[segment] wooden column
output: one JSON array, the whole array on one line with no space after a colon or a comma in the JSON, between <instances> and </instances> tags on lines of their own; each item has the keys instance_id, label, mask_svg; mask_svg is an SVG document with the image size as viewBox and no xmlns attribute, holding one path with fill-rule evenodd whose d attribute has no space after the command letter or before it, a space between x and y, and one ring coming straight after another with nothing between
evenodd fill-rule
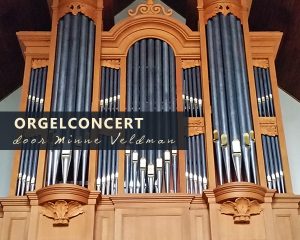
<instances>
[{"instance_id":1,"label":"wooden column","mask_svg":"<svg viewBox=\"0 0 300 240\"><path fill-rule=\"evenodd\" d=\"M183 69L182 68L182 58L176 56L176 85L177 105L177 111L180 112L184 112L183 102L181 97L183 93L182 85L183 81L182 74ZM186 193L187 191L185 181L186 183L186 178L185 174L186 168L185 155L185 151L183 150L179 150L178 153L178 173L179 185L178 192L182 193ZM182 126L177 126L180 127Z\"/></svg>"},{"instance_id":2,"label":"wooden column","mask_svg":"<svg viewBox=\"0 0 300 240\"><path fill-rule=\"evenodd\" d=\"M103 13L103 0L97 0L97 8L95 9L95 13L96 19L94 20L96 25L95 45L94 58L94 73L93 84L92 105L92 112L98 112L99 110L100 89L101 83L101 60L102 42L103 20L102 21ZM88 188L91 190L95 190L96 182L96 174L97 164L98 150L91 150L90 153L89 165L88 176Z\"/></svg>"},{"instance_id":3,"label":"wooden column","mask_svg":"<svg viewBox=\"0 0 300 240\"><path fill-rule=\"evenodd\" d=\"M120 59L120 112L125 112L126 110L126 81L127 71L126 56L122 56ZM119 155L118 158L118 190L117 194L124 194L125 171L125 150L118 150Z\"/></svg>"}]
</instances>

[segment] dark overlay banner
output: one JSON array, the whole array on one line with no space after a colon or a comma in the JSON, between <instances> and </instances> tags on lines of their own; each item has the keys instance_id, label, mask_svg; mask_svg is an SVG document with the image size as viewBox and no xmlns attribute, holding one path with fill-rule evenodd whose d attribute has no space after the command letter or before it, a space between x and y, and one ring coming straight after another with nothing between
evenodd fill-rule
<instances>
[{"instance_id":1,"label":"dark overlay banner","mask_svg":"<svg viewBox=\"0 0 300 240\"><path fill-rule=\"evenodd\" d=\"M184 113L180 112L159 112L161 113L149 112L103 113L94 112L92 113L50 113L48 112L42 113L2 112L0 112L0 150L9 150L26 149L31 150L60 149L64 150L89 149L109 149L113 148L120 149L153 150L159 150L176 149L181 150L186 149L185 139L188 134L188 120Z\"/></svg>"}]
</instances>

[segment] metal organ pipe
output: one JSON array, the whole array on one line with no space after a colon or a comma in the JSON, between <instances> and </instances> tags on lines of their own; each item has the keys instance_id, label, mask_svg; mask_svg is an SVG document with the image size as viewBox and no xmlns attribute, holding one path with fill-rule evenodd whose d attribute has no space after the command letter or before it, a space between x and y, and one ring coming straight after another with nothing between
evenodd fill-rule
<instances>
[{"instance_id":1,"label":"metal organ pipe","mask_svg":"<svg viewBox=\"0 0 300 240\"><path fill-rule=\"evenodd\" d=\"M286 193L285 186L283 169L278 136L271 136L263 134L262 137L263 149L266 173L267 177L267 181L268 187L272 189L276 189L280 193ZM270 75L270 71L268 67L258 67L254 66L254 73L256 86L257 100L259 108L259 117L276 117L275 112L272 91Z\"/></svg>"},{"instance_id":2,"label":"metal organ pipe","mask_svg":"<svg viewBox=\"0 0 300 240\"><path fill-rule=\"evenodd\" d=\"M158 39L155 39L155 83L156 87L155 96L155 104L156 112L161 112L162 110L162 91L158 90L162 88L162 83L161 81L163 72L162 63L162 41ZM163 174L163 161L162 150L157 150L156 155L156 163L155 161L156 167L156 174L157 178L156 182L157 192L160 193L162 192ZM161 126L160 121L158 121L157 132L161 131Z\"/></svg>"},{"instance_id":3,"label":"metal organ pipe","mask_svg":"<svg viewBox=\"0 0 300 240\"><path fill-rule=\"evenodd\" d=\"M84 22L87 22L87 32L84 32L88 35L87 44L87 49L85 53L87 54L87 65L85 70L86 72L86 79L85 94L84 107L84 111L87 112L91 111L92 92L93 74L94 53L95 37L95 27L93 22L84 17ZM88 162L89 152L88 150L83 150L82 153L82 166L81 181L81 185L84 186L86 185L86 174L88 166ZM84 39L84 38L82 33L81 38ZM85 65L84 61L82 64Z\"/></svg>"},{"instance_id":4,"label":"metal organ pipe","mask_svg":"<svg viewBox=\"0 0 300 240\"><path fill-rule=\"evenodd\" d=\"M195 136L190 136L186 138L187 144L187 148L185 156L186 166L186 185L187 193L196 194L202 194L203 190L207 189L208 183L207 181L206 166L205 145L203 133ZM202 104L202 93L200 71L200 67L195 66L187 69L183 69L183 80L184 84L183 93L184 97L183 98L185 105L185 111L187 116L192 117L203 117Z\"/></svg>"},{"instance_id":5,"label":"metal organ pipe","mask_svg":"<svg viewBox=\"0 0 300 240\"><path fill-rule=\"evenodd\" d=\"M117 193L118 189L118 150L114 147L108 150L108 146L109 136L100 136L103 140L104 145L104 149L99 149L98 156L98 166L96 182L96 190L101 192L105 195L113 195ZM103 65L102 70L101 90L100 103L100 112L102 112L110 115L113 117L116 112L118 112L118 102L120 91L119 87L120 85L120 78L119 69L110 67L104 67Z\"/></svg>"},{"instance_id":6,"label":"metal organ pipe","mask_svg":"<svg viewBox=\"0 0 300 240\"><path fill-rule=\"evenodd\" d=\"M34 191L35 189L37 170L39 154L39 147L36 143L33 147L23 146L21 152L19 170L17 185L16 196L22 196L28 191ZM48 67L39 67L34 69L32 67L31 71L29 85L27 102L26 109L26 116L31 117L37 117L41 116L44 107L45 87L46 87L47 71Z\"/></svg>"},{"instance_id":7,"label":"metal organ pipe","mask_svg":"<svg viewBox=\"0 0 300 240\"><path fill-rule=\"evenodd\" d=\"M223 159L225 168L226 178L228 182L231 182L231 174L230 153L229 130L228 115L226 101L226 93L225 95L226 88L224 70L224 65L222 59L222 44L221 40L220 21L217 17L213 21L213 40L215 48L214 53L213 53L216 60L216 65L218 70L216 73L216 80L218 84L217 92L219 99L217 106L219 106L217 110L219 113L219 120L220 128L219 135L222 152Z\"/></svg>"},{"instance_id":8,"label":"metal organ pipe","mask_svg":"<svg viewBox=\"0 0 300 240\"><path fill-rule=\"evenodd\" d=\"M76 15L67 14L59 20L58 26L56 54L51 111L54 112L89 112L91 109L91 98L94 57L95 30L95 26L92 20L80 13ZM86 172L88 161L88 151L77 149L81 146L73 146L73 149L67 150L48 150L46 185L61 183L70 183L79 184L85 187L86 181ZM68 173L71 167L73 170L73 174ZM81 173L81 181L78 181L79 173ZM62 167L61 172L59 172L58 166ZM80 134L76 132L75 134Z\"/></svg>"},{"instance_id":9,"label":"metal organ pipe","mask_svg":"<svg viewBox=\"0 0 300 240\"><path fill-rule=\"evenodd\" d=\"M215 153L217 164L217 168L219 180L219 184L220 182L221 186L224 182L223 171L222 156L220 140L220 132L219 117L218 104L220 96L218 95L217 88L218 90L217 83L218 84L216 76L216 61L214 51L214 41L212 24L212 20L209 20L207 24L207 35L208 53L208 57L210 68L209 67L210 83L210 88L212 96L215 96L211 98L212 105L213 129L213 137Z\"/></svg>"},{"instance_id":10,"label":"metal organ pipe","mask_svg":"<svg viewBox=\"0 0 300 240\"><path fill-rule=\"evenodd\" d=\"M158 39L143 39L135 43L129 50L127 58L127 97L126 112L176 112L176 94L175 61L174 53L170 46L165 42ZM170 150L163 151L156 149L149 149L141 150L127 149L125 156L125 183L124 185L126 193L146 193L176 192L178 183L177 164L177 152L176 147L170 146ZM164 128L165 133L165 137L170 137L175 126L161 126L158 122L157 131Z\"/></svg>"},{"instance_id":11,"label":"metal organ pipe","mask_svg":"<svg viewBox=\"0 0 300 240\"><path fill-rule=\"evenodd\" d=\"M246 64L243 34L241 22L232 13L225 16L222 14L218 14L210 19L209 19L206 27L207 35L210 84L211 91L213 120L215 149L218 176L220 184L234 180L252 182L257 183L257 165L251 106ZM234 165L235 175L231 170L231 165ZM224 179L223 171L226 177Z\"/></svg>"}]
</instances>

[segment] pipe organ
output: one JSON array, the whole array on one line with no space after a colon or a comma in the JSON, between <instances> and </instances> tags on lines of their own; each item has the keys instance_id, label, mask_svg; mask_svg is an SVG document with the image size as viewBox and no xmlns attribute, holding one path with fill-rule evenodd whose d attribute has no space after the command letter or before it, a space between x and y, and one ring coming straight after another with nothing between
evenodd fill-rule
<instances>
[{"instance_id":1,"label":"pipe organ","mask_svg":"<svg viewBox=\"0 0 300 240\"><path fill-rule=\"evenodd\" d=\"M185 126L157 121L150 124L151 134L162 131L169 137L176 136L180 128L187 128L184 150L175 143L166 149L136 148L128 145L123 149L109 145L110 137L104 134L100 136L103 145L97 149L84 149L74 142L70 150L50 148L43 150L37 145L23 145L21 151L17 149L12 172L10 194L7 198L0 198L0 239L54 240L58 239L122 240L133 239L145 240L172 239L192 240L213 239L298 239L300 235L299 196L293 195L281 115L276 77L275 60L282 34L278 32L250 32L247 22L252 0L197 0L199 29L195 32L174 17L174 11L158 1L150 0L134 4L124 19L107 31L103 31L103 0L52 0L52 30L48 32L17 32L25 60L25 66L21 110L28 116L38 117L46 113L53 114L65 112L106 114L113 117L120 113L182 113L188 121Z\"/></svg>"}]
</instances>

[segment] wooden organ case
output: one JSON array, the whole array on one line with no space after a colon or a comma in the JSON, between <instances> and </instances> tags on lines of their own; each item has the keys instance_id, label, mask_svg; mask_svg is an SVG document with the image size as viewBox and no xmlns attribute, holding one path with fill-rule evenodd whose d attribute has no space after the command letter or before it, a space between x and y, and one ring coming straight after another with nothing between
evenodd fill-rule
<instances>
[{"instance_id":1,"label":"wooden organ case","mask_svg":"<svg viewBox=\"0 0 300 240\"><path fill-rule=\"evenodd\" d=\"M156 240L160 239L185 240L219 239L226 240L264 239L275 240L300 238L299 196L293 195L284 136L274 62L282 35L278 32L249 32L248 21L251 0L198 0L199 30L193 31L173 17L173 10L149 0L128 11L128 17L118 23L108 31L102 31L103 0L52 0L52 32L17 32L25 60L25 68L21 110L29 112L70 111L144 111L172 111L185 112L188 117L187 150L157 152L152 155L122 150L75 150L71 156L63 152L47 150L34 151L26 150L17 151L14 163L9 197L0 199L0 240L52 240L56 239L115 240ZM158 91L162 86L166 91Z\"/></svg>"}]
</instances>

